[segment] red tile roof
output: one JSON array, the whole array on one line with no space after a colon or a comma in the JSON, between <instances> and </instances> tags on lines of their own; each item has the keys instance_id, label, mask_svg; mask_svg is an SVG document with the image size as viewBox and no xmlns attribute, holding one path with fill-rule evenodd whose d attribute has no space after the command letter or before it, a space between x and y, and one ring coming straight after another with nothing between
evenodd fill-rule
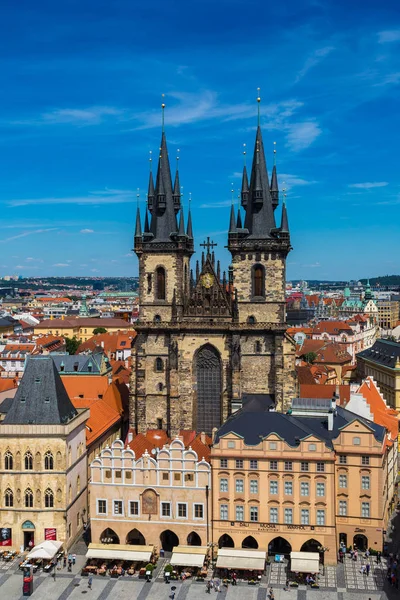
<instances>
[{"instance_id":1,"label":"red tile roof","mask_svg":"<svg viewBox=\"0 0 400 600\"><path fill-rule=\"evenodd\" d=\"M325 398L327 399L332 398L336 391L340 392L339 393L339 402L342 406L350 400L350 386L346 385L339 385L339 386L327 384L327 385L316 384L312 385L304 385L300 384L300 398Z\"/></svg>"},{"instance_id":2,"label":"red tile roof","mask_svg":"<svg viewBox=\"0 0 400 600\"><path fill-rule=\"evenodd\" d=\"M353 334L353 331L350 326L346 322L342 321L320 321L313 329L313 334L319 334L326 333L329 335L339 335L340 333Z\"/></svg>"},{"instance_id":3,"label":"red tile roof","mask_svg":"<svg viewBox=\"0 0 400 600\"><path fill-rule=\"evenodd\" d=\"M303 344L296 347L296 356L300 357L313 351L318 356L313 363L340 364L351 362L352 358L350 354L346 350L343 345L336 342L331 342L328 340L314 340L306 339Z\"/></svg>"},{"instance_id":4,"label":"red tile roof","mask_svg":"<svg viewBox=\"0 0 400 600\"><path fill-rule=\"evenodd\" d=\"M161 448L171 442L171 438L169 438L164 430L153 430L147 430L146 434L135 434L131 442L127 442L127 446L135 452L136 459L140 458L146 450L150 455L155 448ZM204 458L209 463L212 440L210 437L202 433L197 434L193 431L181 430L179 436L182 440L186 449L190 447L197 453L199 462Z\"/></svg>"},{"instance_id":5,"label":"red tile roof","mask_svg":"<svg viewBox=\"0 0 400 600\"><path fill-rule=\"evenodd\" d=\"M76 353L77 354L87 351L92 351L98 347L102 347L108 356L112 353L114 353L118 350L123 350L130 349L132 342L136 335L136 332L130 331L129 333L125 332L109 332L95 335L85 342L81 343Z\"/></svg>"},{"instance_id":6,"label":"red tile roof","mask_svg":"<svg viewBox=\"0 0 400 600\"><path fill-rule=\"evenodd\" d=\"M104 434L118 423L121 421L121 415L103 399L98 399L89 405L90 411L90 416L86 424L86 441L88 446L99 439Z\"/></svg>"},{"instance_id":7,"label":"red tile roof","mask_svg":"<svg viewBox=\"0 0 400 600\"><path fill-rule=\"evenodd\" d=\"M397 440L399 432L399 413L395 410L387 406L387 405L376 383L373 378L369 376L362 383L356 393L362 394L369 405L372 415L373 413L374 422L385 427L390 433L391 442Z\"/></svg>"}]
</instances>

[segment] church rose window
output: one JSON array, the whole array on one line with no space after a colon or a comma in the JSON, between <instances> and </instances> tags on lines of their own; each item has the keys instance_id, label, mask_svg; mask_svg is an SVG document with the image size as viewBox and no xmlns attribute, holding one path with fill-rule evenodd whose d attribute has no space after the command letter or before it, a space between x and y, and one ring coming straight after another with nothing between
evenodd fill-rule
<instances>
[{"instance_id":1,"label":"church rose window","mask_svg":"<svg viewBox=\"0 0 400 600\"><path fill-rule=\"evenodd\" d=\"M165 269L162 267L158 267L156 271L156 287L157 299L161 300L165 300L166 298L165 274Z\"/></svg>"}]
</instances>

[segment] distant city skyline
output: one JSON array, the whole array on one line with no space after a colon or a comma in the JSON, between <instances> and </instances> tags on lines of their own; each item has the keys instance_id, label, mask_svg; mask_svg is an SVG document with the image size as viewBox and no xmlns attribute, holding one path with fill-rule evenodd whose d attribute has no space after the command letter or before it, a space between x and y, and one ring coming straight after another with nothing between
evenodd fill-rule
<instances>
[{"instance_id":1,"label":"distant city skyline","mask_svg":"<svg viewBox=\"0 0 400 600\"><path fill-rule=\"evenodd\" d=\"M382 3L304 0L269 5L253 0L244 4L234 0L196 4L153 2L149 7L122 0L114 3L72 0L64 6L39 0L32 6L17 6L8 0L3 7L1 125L0 148L1 172L0 275L42 276L61 275L137 276L138 267L132 248L138 187L142 211L147 190L150 149L155 167L161 134L161 93L165 93L165 125L172 170L178 150L186 214L191 193L196 252L194 260L200 256L199 245L208 234L219 244L215 252L226 270L230 260L226 245L232 189L235 203L241 180L244 145L251 161L257 121L257 87L261 88L261 121L269 173L273 163L273 142L277 143L277 168L281 193L285 183L293 252L288 257L287 279L347 280L399 273L398 252L400 208L400 184L398 161L400 66L400 19L396 2Z\"/></svg>"}]
</instances>

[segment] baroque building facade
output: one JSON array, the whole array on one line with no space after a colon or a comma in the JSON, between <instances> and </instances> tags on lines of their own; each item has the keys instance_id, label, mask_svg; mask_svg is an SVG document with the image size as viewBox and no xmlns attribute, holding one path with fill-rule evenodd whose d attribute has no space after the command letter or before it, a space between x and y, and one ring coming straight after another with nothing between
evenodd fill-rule
<instances>
[{"instance_id":1,"label":"baroque building facade","mask_svg":"<svg viewBox=\"0 0 400 600\"><path fill-rule=\"evenodd\" d=\"M137 212L134 242L134 250L139 260L139 318L135 326L137 332L132 351L132 368L130 414L131 426L143 434L148 428L165 429L174 437L182 429L210 432L222 424L249 396L262 394L269 397L278 410L285 410L291 398L296 395L293 340L286 334L285 309L285 284L286 258L291 248L286 205L282 205L281 226L276 225L275 213L279 203L277 172L274 164L271 180L268 175L260 125L257 129L250 179L245 166L242 179L241 206L237 213L232 205L228 233L228 248L233 259L226 276L214 254L214 244L207 238L201 258L192 271L190 261L194 251L192 215L189 210L186 228L181 202L179 172L172 183L165 132L163 130L155 184L151 172L143 228L139 208Z\"/></svg>"}]
</instances>

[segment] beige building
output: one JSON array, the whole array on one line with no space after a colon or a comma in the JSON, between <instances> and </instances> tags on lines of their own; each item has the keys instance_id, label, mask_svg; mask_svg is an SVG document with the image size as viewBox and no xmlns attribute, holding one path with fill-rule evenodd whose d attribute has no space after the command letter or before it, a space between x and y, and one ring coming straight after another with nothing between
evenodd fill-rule
<instances>
[{"instance_id":1,"label":"beige building","mask_svg":"<svg viewBox=\"0 0 400 600\"><path fill-rule=\"evenodd\" d=\"M154 449L150 455L146 450L140 458L136 459L134 451L124 447L122 440L117 440L108 448L103 449L98 457L91 463L90 506L92 539L93 543L104 543L154 545L167 551L178 545L206 545L211 536L210 523L211 500L209 493L211 482L211 467L205 460L200 460L195 451L190 448L186 449L182 440L178 438L159 449Z\"/></svg>"},{"instance_id":2,"label":"beige building","mask_svg":"<svg viewBox=\"0 0 400 600\"><path fill-rule=\"evenodd\" d=\"M75 337L83 342L85 342L92 337L95 329L100 327L104 328L109 332L114 332L131 330L132 326L122 319L110 318L92 318L88 317L66 318L52 318L41 321L34 329L35 335L43 335L47 334L60 335L71 338Z\"/></svg>"},{"instance_id":3,"label":"beige building","mask_svg":"<svg viewBox=\"0 0 400 600\"><path fill-rule=\"evenodd\" d=\"M326 564L335 564L340 540L348 546L354 543L361 549L371 548L382 551L383 533L388 520L387 453L387 436L384 428L332 404L330 400L295 399L291 414L271 412L254 400L233 416L217 433L211 453L213 500L213 542L221 547L264 549L270 554L288 554L293 551L318 551Z\"/></svg>"},{"instance_id":4,"label":"beige building","mask_svg":"<svg viewBox=\"0 0 400 600\"><path fill-rule=\"evenodd\" d=\"M0 410L6 413L0 425L0 524L3 544L18 550L29 547L46 539L56 539L64 542L68 549L82 532L83 524L87 517L87 469L86 446L86 422L89 417L89 410L84 409L76 410L70 401L50 355L29 357L24 374L15 396L10 402L6 401L0 406Z\"/></svg>"},{"instance_id":5,"label":"beige building","mask_svg":"<svg viewBox=\"0 0 400 600\"><path fill-rule=\"evenodd\" d=\"M378 318L379 326L383 329L393 329L397 324L399 320L399 302L396 300L385 299L377 300L378 314Z\"/></svg>"}]
</instances>

